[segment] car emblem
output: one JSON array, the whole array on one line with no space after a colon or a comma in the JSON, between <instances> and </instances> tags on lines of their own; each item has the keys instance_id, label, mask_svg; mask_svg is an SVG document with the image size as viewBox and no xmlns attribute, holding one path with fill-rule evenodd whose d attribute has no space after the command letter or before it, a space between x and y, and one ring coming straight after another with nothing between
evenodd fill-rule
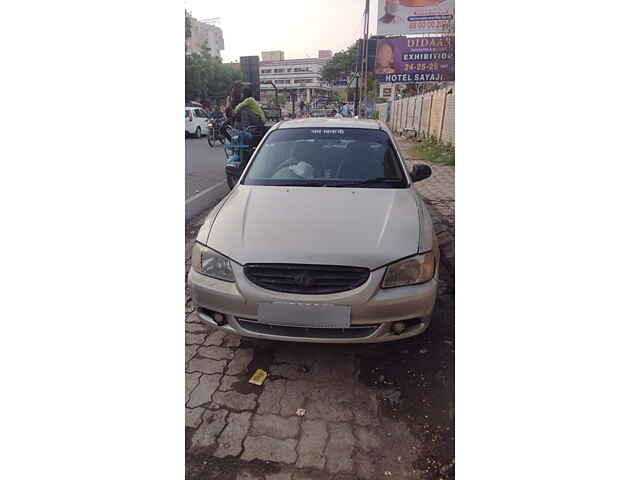
<instances>
[{"instance_id":1,"label":"car emblem","mask_svg":"<svg viewBox=\"0 0 640 480\"><path fill-rule=\"evenodd\" d=\"M315 284L315 280L309 273L305 272L295 276L294 280L298 286L302 287L307 289L311 287Z\"/></svg>"}]
</instances>

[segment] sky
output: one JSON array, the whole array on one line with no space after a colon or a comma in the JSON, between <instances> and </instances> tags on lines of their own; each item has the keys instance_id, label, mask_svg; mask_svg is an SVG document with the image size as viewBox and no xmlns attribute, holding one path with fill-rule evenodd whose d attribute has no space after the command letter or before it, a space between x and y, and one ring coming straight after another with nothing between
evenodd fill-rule
<instances>
[{"instance_id":1,"label":"sky","mask_svg":"<svg viewBox=\"0 0 640 480\"><path fill-rule=\"evenodd\" d=\"M185 7L197 19L220 17L219 25L223 31L225 48L222 52L223 62L238 61L240 56L259 55L262 51L283 50L287 59L297 58L318 57L318 50L331 50L335 53L348 47L362 36L365 0L193 0L184 0ZM375 32L375 13L370 18L370 32ZM371 0L371 12L377 12L377 0Z\"/></svg>"}]
</instances>

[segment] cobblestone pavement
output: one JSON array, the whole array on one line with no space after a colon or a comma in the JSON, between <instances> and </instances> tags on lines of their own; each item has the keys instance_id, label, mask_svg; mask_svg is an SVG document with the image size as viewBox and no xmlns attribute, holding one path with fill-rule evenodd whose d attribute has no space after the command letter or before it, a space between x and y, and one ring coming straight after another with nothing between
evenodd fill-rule
<instances>
[{"instance_id":1,"label":"cobblestone pavement","mask_svg":"<svg viewBox=\"0 0 640 480\"><path fill-rule=\"evenodd\" d=\"M425 334L405 341L370 345L324 345L261 341L243 338L211 329L198 321L186 286L185 340L186 479L241 479L282 480L323 479L454 479L453 401L454 321L453 272L447 264L441 264L441 286L432 324ZM190 265L191 246L203 219L202 215L186 226L186 270ZM270 373L263 386L249 385L248 378L258 367ZM433 211L435 225L446 225L437 206L427 203ZM305 408L306 414L300 418L295 412ZM432 190L444 192L444 186Z\"/></svg>"}]
</instances>

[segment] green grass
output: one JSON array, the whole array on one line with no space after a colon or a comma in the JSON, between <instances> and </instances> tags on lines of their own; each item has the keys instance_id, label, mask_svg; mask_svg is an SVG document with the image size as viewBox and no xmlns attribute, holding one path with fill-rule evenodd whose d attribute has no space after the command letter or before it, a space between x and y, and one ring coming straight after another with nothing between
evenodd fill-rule
<instances>
[{"instance_id":1,"label":"green grass","mask_svg":"<svg viewBox=\"0 0 640 480\"><path fill-rule=\"evenodd\" d=\"M449 166L455 166L455 148L441 145L437 141L435 137L432 136L420 141L412 148L412 152L418 159Z\"/></svg>"}]
</instances>

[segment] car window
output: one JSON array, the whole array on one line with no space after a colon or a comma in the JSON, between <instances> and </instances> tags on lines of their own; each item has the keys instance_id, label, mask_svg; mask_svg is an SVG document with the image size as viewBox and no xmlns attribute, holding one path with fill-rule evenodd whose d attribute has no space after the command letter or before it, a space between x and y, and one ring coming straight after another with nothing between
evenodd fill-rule
<instances>
[{"instance_id":1,"label":"car window","mask_svg":"<svg viewBox=\"0 0 640 480\"><path fill-rule=\"evenodd\" d=\"M187 110L185 110L185 118L188 118L189 114L189 111Z\"/></svg>"},{"instance_id":2,"label":"car window","mask_svg":"<svg viewBox=\"0 0 640 480\"><path fill-rule=\"evenodd\" d=\"M250 185L298 185L338 187L378 179L386 180L365 185L372 188L407 188L408 185L398 157L388 134L381 130L366 129L317 127L311 128L279 129L269 134L260 148L249 166L243 183Z\"/></svg>"}]
</instances>

